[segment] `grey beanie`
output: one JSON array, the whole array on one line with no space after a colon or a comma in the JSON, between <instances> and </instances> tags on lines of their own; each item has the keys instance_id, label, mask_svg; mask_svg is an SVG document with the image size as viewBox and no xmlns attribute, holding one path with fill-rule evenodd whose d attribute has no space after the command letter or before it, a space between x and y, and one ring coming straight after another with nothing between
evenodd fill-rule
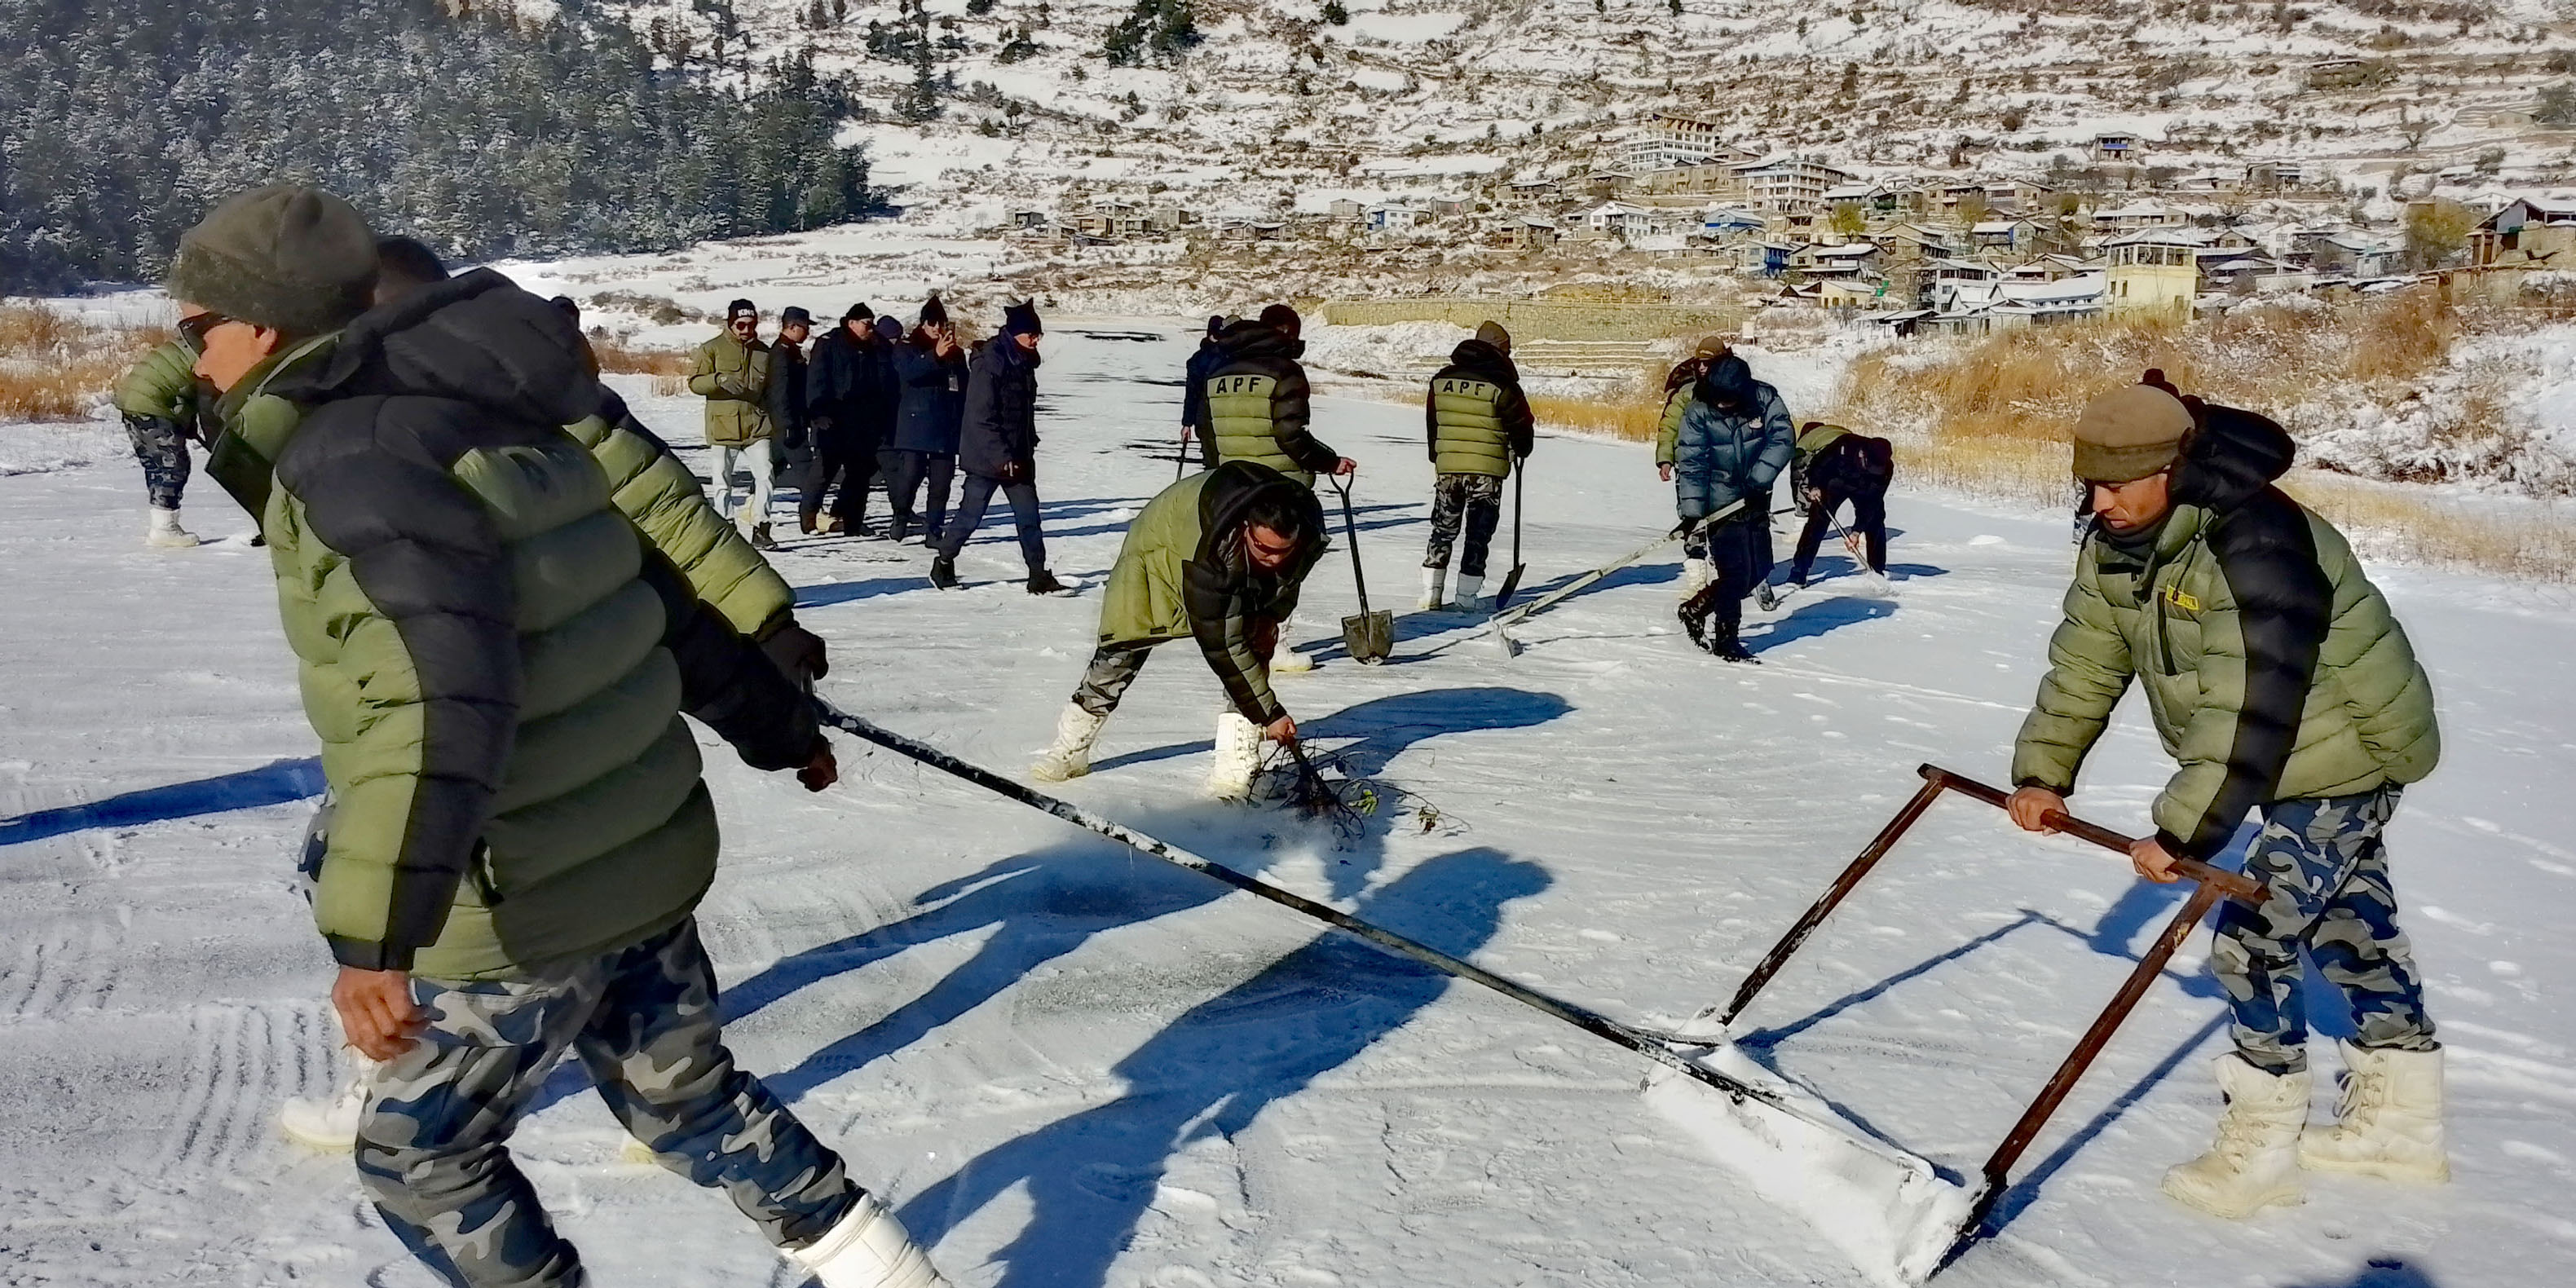
<instances>
[{"instance_id":1,"label":"grey beanie","mask_svg":"<svg viewBox=\"0 0 2576 1288\"><path fill-rule=\"evenodd\" d=\"M378 242L363 216L345 200L322 190L294 184L275 184L240 193L223 201L181 237L165 286L169 296L247 323L301 337L337 331L367 308L378 273Z\"/></svg>"}]
</instances>

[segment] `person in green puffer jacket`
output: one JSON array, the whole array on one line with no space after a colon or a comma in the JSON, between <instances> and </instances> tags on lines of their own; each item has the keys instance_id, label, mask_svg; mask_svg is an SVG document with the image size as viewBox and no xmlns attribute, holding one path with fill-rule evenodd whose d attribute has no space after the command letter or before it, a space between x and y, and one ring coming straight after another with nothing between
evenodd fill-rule
<instances>
[{"instance_id":1,"label":"person in green puffer jacket","mask_svg":"<svg viewBox=\"0 0 2576 1288\"><path fill-rule=\"evenodd\" d=\"M1436 472L1432 524L1423 567L1423 590L1417 608L1428 611L1448 605L1462 611L1478 611L1490 543L1499 521L1501 486L1517 461L1526 459L1534 442L1534 420L1510 356L1511 336L1501 325L1487 320L1453 351L1450 364L1430 378L1425 405L1427 448ZM1453 602L1443 590L1450 558L1462 526L1467 536Z\"/></svg>"},{"instance_id":2,"label":"person in green puffer jacket","mask_svg":"<svg viewBox=\"0 0 2576 1288\"><path fill-rule=\"evenodd\" d=\"M198 434L197 382L193 370L198 351L194 338L184 333L180 337L155 348L125 372L115 387L113 400L128 431L130 442L145 475L148 503L147 545L166 548L190 548L200 541L180 524L180 507L192 467L187 443Z\"/></svg>"},{"instance_id":3,"label":"person in green puffer jacket","mask_svg":"<svg viewBox=\"0 0 2576 1288\"><path fill-rule=\"evenodd\" d=\"M817 791L837 773L803 694L641 541L596 460L560 428L595 411L597 385L564 314L487 269L423 289L359 315L377 273L372 235L345 201L283 184L230 198L181 239L169 287L204 346L196 370L228 395L252 388L274 469L260 502L283 619L334 803L312 896L316 926L341 969L332 1000L353 1046L382 1064L357 1126L356 1159L367 1191L409 1244L471 1283L580 1283L581 1270L504 1150L507 1134L561 1055L577 1046L612 1109L668 1166L726 1190L775 1242L829 1284L867 1282L828 1269L867 1228L871 1260L890 1254L885 1215L826 1149L726 1053L712 1007L715 982L693 924L717 858L716 819L683 710L711 726L758 769L794 768Z\"/></svg>"},{"instance_id":4,"label":"person in green puffer jacket","mask_svg":"<svg viewBox=\"0 0 2576 1288\"><path fill-rule=\"evenodd\" d=\"M1265 466L1311 488L1316 474L1350 475L1357 465L1316 440L1310 430L1310 387L1299 358L1303 355L1302 318L1285 304L1266 307L1256 320L1231 323L1215 339L1219 353L1203 383L1206 412L1200 428L1207 459L1215 463L1245 459Z\"/></svg>"},{"instance_id":5,"label":"person in green puffer jacket","mask_svg":"<svg viewBox=\"0 0 2576 1288\"><path fill-rule=\"evenodd\" d=\"M757 337L759 315L752 301L738 298L727 306L727 328L695 349L688 388L705 399L705 430L718 509L729 516L756 548L773 548L767 518L781 447L770 409L773 356L768 345ZM737 460L750 477L749 501L739 509L735 506L733 476Z\"/></svg>"},{"instance_id":6,"label":"person in green puffer jacket","mask_svg":"<svg viewBox=\"0 0 2576 1288\"><path fill-rule=\"evenodd\" d=\"M1089 772L1089 754L1101 728L1157 644L1192 638L1228 694L1230 709L1219 716L1208 796L1237 801L1247 797L1263 737L1293 744L1298 729L1274 696L1267 674L1279 645L1280 627L1296 606L1303 581L1328 549L1322 509L1310 488L1253 461L1233 461L1172 484L1148 503L1131 525L1109 578L1094 654L1056 729L1056 741L1030 772L1041 781L1060 781Z\"/></svg>"},{"instance_id":7,"label":"person in green puffer jacket","mask_svg":"<svg viewBox=\"0 0 2576 1288\"><path fill-rule=\"evenodd\" d=\"M2076 426L2074 462L2096 512L2049 651L2050 667L2014 750L2010 814L2021 827L2045 831L2129 684L2142 684L2159 740L2180 765L2153 804L2154 835L2132 846L2132 863L2148 880L2171 881L2177 856L2212 860L2230 847L2249 810L2262 820L2245 862L2265 891L2259 906L2225 905L2209 960L2231 1003L2235 1048L2215 1069L2229 1104L2211 1152L2168 1171L2163 1190L2178 1201L2229 1218L2299 1198L2302 1167L2429 1181L2446 1177L2440 1116L2440 1055L2409 946L2399 929L2383 834L2404 789L2435 769L2441 748L2431 684L2402 627L2337 530L2273 486L2295 455L2289 436L2263 416L2181 397L2152 370L2146 382L2095 399ZM2357 1036L2344 1046L2349 1083L2337 1125L2303 1132L2309 1097L2301 955L2344 994Z\"/></svg>"}]
</instances>

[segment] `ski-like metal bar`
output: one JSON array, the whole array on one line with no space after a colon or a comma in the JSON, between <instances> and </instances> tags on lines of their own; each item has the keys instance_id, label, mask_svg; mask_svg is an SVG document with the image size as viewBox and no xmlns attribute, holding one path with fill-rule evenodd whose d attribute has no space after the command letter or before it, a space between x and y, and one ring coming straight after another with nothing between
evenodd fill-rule
<instances>
[{"instance_id":1,"label":"ski-like metal bar","mask_svg":"<svg viewBox=\"0 0 2576 1288\"><path fill-rule=\"evenodd\" d=\"M2010 1170L2041 1131L2171 958L2222 896L2219 885L2202 882L2133 969L2126 980L1982 1167L1983 1186L1976 1204L1960 1228L1953 1248L1975 1237L2006 1188Z\"/></svg>"},{"instance_id":2,"label":"ski-like metal bar","mask_svg":"<svg viewBox=\"0 0 2576 1288\"><path fill-rule=\"evenodd\" d=\"M2250 905L2259 904L2263 896L2260 885L2244 875L2211 866L2199 860L2177 856L2173 868L2179 876L2205 886L2215 886L2221 893ZM2044 820L2057 831L2125 856L2136 839L2058 811L2049 811ZM1916 771L1928 781L2000 808L2007 805L2007 792L1926 763Z\"/></svg>"},{"instance_id":3,"label":"ski-like metal bar","mask_svg":"<svg viewBox=\"0 0 2576 1288\"><path fill-rule=\"evenodd\" d=\"M1499 629L1516 624L1547 609L1596 583L1619 569L1634 563L1661 547L1678 540L1684 540L1692 530L1720 520L1743 508L1744 502L1740 499L1701 519L1684 525L1645 544L1625 557L1583 573L1563 587L1508 611L1498 613L1489 620L1489 626Z\"/></svg>"},{"instance_id":4,"label":"ski-like metal bar","mask_svg":"<svg viewBox=\"0 0 2576 1288\"><path fill-rule=\"evenodd\" d=\"M1776 944L1741 985L1719 1020L1721 1026L1729 1026L1829 914L1840 904L1939 797L1945 784L1928 780Z\"/></svg>"},{"instance_id":5,"label":"ski-like metal bar","mask_svg":"<svg viewBox=\"0 0 2576 1288\"><path fill-rule=\"evenodd\" d=\"M1772 1090L1704 1067L1675 1053L1666 1043L1576 1004L1557 999L1314 900L1227 867L955 757L932 746L848 714L817 697L814 705L826 724L1159 859L1212 878L1353 935L1391 953L1486 989L1633 1051L1723 1093L1739 1104L1749 1100L1847 1139L1909 1169L1923 1167L1922 1160L1877 1140L1853 1135L1848 1124L1819 1117Z\"/></svg>"}]
</instances>

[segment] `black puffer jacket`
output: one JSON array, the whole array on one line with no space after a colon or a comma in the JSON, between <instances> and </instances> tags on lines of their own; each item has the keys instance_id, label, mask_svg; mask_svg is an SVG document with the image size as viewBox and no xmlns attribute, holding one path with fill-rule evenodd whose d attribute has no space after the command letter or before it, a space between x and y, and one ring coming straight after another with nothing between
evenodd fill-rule
<instances>
[{"instance_id":1,"label":"black puffer jacket","mask_svg":"<svg viewBox=\"0 0 2576 1288\"><path fill-rule=\"evenodd\" d=\"M1020 347L1011 335L994 335L975 352L969 372L958 466L972 475L997 480L1005 478L1005 466L1020 465L1023 479L1033 467L1038 440L1035 422L1036 376L1040 354Z\"/></svg>"}]
</instances>

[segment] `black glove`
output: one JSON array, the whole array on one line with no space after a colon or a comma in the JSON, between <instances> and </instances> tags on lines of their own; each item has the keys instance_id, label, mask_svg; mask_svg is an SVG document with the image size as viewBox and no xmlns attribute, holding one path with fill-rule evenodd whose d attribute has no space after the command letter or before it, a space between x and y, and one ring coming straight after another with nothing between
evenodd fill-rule
<instances>
[{"instance_id":1,"label":"black glove","mask_svg":"<svg viewBox=\"0 0 2576 1288\"><path fill-rule=\"evenodd\" d=\"M810 688L813 682L829 674L826 647L822 640L790 620L759 641L761 649L779 669L802 687Z\"/></svg>"}]
</instances>

